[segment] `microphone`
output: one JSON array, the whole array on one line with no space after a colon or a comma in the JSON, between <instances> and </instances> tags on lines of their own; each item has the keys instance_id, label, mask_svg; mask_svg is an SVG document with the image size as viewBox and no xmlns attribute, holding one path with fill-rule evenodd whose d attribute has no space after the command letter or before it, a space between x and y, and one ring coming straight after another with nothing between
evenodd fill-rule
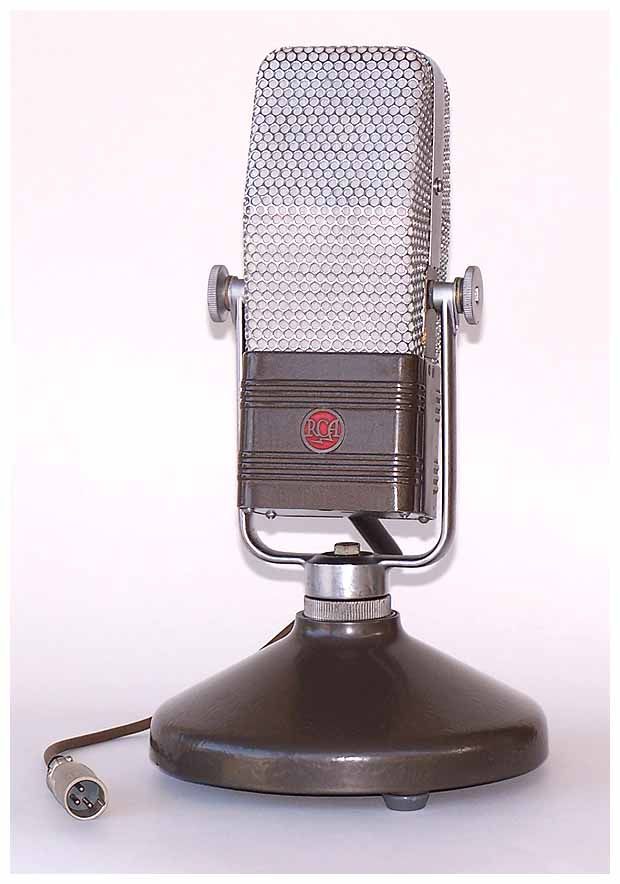
<instances>
[{"instance_id":1,"label":"microphone","mask_svg":"<svg viewBox=\"0 0 620 884\"><path fill-rule=\"evenodd\" d=\"M107 804L106 786L88 769L63 752L150 728L150 758L166 773L179 779L230 789L293 795L382 796L389 810L422 810L432 792L470 787L519 776L542 764L547 754L546 716L534 701L407 634L391 604L387 578L393 567L422 568L444 556L454 532L456 473L456 339L461 317L473 325L480 321L484 289L479 268L473 265L453 281L446 280L450 223L449 93L442 73L432 60L414 49L382 47L298 47L274 51L263 61L257 77L243 213L244 279L232 276L223 264L211 268L207 307L214 322L232 317L236 330L238 385L238 501L241 536L255 555L270 562L304 567L304 609L254 655L165 701L151 718L52 744L45 752L49 788L73 817L96 819ZM271 548L259 535L255 520L280 516L346 517L370 548L342 539L329 551L288 551ZM423 553L404 554L385 524L400 517L439 521L437 537ZM251 618L259 606L254 595L245 597L244 618Z\"/></svg>"},{"instance_id":2,"label":"microphone","mask_svg":"<svg viewBox=\"0 0 620 884\"><path fill-rule=\"evenodd\" d=\"M212 269L209 285L210 318L220 322L236 298L243 304L240 329L240 409L238 502L245 524L241 531L256 553L263 555L265 548L248 527L251 515L348 516L376 552L401 552L377 520L412 517L424 522L436 517L440 466L438 447L441 405L441 320L428 292L446 279L450 223L449 92L440 68L421 52L406 48L315 47L276 50L262 62L257 76L244 201L244 281L231 277L221 264ZM472 266L453 288L454 305L470 323L478 321L482 300L481 273Z\"/></svg>"},{"instance_id":3,"label":"microphone","mask_svg":"<svg viewBox=\"0 0 620 884\"><path fill-rule=\"evenodd\" d=\"M393 567L422 568L446 553L454 531L456 472L456 337L461 317L473 325L480 320L484 286L479 268L470 265L461 278L446 281L450 224L449 97L443 74L432 60L414 49L382 47L297 47L274 51L260 65L256 86L243 213L244 280L231 275L223 264L212 268L208 288L209 315L217 322L231 316L236 328L239 399L238 501L241 536L255 555L269 562L304 566L304 610L259 653L163 703L151 721L151 758L166 772L178 778L228 788L297 795L381 795L390 810L420 810L431 792L473 786L523 774L541 764L548 752L545 715L533 701L407 635L391 605L387 578ZM290 551L271 548L260 535L256 521L283 515L346 517L370 548L342 539L329 551ZM427 521L437 517L439 528L429 548L417 554L404 554L386 526L402 516Z\"/></svg>"}]
</instances>

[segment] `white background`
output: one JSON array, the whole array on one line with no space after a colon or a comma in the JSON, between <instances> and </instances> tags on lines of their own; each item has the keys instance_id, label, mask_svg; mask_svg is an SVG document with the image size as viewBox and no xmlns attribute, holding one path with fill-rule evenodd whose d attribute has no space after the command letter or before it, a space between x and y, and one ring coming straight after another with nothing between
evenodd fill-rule
<instances>
[{"instance_id":1,"label":"white background","mask_svg":"<svg viewBox=\"0 0 620 884\"><path fill-rule=\"evenodd\" d=\"M608 865L607 549L601 521L607 478L608 105L606 16L560 14L19 14L13 28L13 186L15 325L18 377L18 447L14 486L13 693L13 863L15 872L602 872ZM254 651L302 605L300 574L261 565L242 549L236 532L233 328L206 329L205 304L207 269L217 260L241 275L241 209L255 71L265 53L281 44L409 44L436 58L449 82L452 98L453 275L472 262L483 268L486 296L483 332L459 339L459 537L451 556L435 573L392 578L393 599L410 633L535 697L547 712L552 754L542 769L515 781L434 796L421 814L389 814L379 799L303 799L235 793L173 781L149 763L145 735L76 753L105 779L113 795L109 814L85 826L66 816L45 789L41 751L52 739L146 716L172 694Z\"/></svg>"}]
</instances>

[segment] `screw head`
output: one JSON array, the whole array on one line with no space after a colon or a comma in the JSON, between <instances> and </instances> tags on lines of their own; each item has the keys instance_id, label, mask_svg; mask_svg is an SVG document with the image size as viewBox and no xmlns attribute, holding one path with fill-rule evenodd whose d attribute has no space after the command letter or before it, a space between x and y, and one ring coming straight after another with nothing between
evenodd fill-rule
<instances>
[{"instance_id":1,"label":"screw head","mask_svg":"<svg viewBox=\"0 0 620 884\"><path fill-rule=\"evenodd\" d=\"M356 542L337 542L334 546L334 555L339 556L356 556L360 554L360 544Z\"/></svg>"},{"instance_id":2,"label":"screw head","mask_svg":"<svg viewBox=\"0 0 620 884\"><path fill-rule=\"evenodd\" d=\"M229 279L229 272L225 265L214 265L209 274L207 290L207 299L208 313L212 322L223 322L227 319L230 309L227 295L227 291Z\"/></svg>"},{"instance_id":3,"label":"screw head","mask_svg":"<svg viewBox=\"0 0 620 884\"><path fill-rule=\"evenodd\" d=\"M479 324L482 315L483 301L483 283L481 271L478 267L472 265L467 268L463 277L461 285L461 311L465 318L468 324L475 325Z\"/></svg>"}]
</instances>

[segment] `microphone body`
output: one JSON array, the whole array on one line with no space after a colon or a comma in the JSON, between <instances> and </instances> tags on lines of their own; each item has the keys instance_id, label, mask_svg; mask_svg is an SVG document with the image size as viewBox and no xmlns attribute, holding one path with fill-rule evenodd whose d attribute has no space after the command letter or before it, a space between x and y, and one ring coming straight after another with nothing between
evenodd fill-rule
<instances>
[{"instance_id":1,"label":"microphone body","mask_svg":"<svg viewBox=\"0 0 620 884\"><path fill-rule=\"evenodd\" d=\"M431 519L436 515L440 386L438 321L426 298L428 283L446 277L449 235L449 98L444 79L436 64L417 50L405 48L312 47L277 50L264 59L257 76L244 203L244 333L241 383L238 503L242 510L261 513L335 515L369 512L388 518L407 515Z\"/></svg>"}]
</instances>

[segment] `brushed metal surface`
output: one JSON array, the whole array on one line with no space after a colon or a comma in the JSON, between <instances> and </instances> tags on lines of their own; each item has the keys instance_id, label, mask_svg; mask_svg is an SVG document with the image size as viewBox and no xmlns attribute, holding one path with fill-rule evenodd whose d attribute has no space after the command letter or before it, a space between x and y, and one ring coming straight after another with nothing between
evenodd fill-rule
<instances>
[{"instance_id":1,"label":"brushed metal surface","mask_svg":"<svg viewBox=\"0 0 620 884\"><path fill-rule=\"evenodd\" d=\"M357 600L383 597L387 596L387 575L376 557L368 553L362 553L355 556L344 556L331 553L326 553L312 558L305 564L305 596L316 599L341 600Z\"/></svg>"}]
</instances>

